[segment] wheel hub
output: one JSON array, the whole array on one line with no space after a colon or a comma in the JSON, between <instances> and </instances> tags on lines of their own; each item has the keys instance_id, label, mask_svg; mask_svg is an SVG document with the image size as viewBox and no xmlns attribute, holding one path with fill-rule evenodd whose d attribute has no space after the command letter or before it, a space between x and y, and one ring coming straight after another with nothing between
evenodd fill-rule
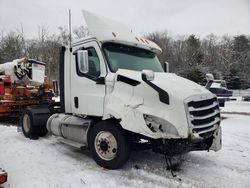
<instances>
[{"instance_id":1,"label":"wheel hub","mask_svg":"<svg viewBox=\"0 0 250 188\"><path fill-rule=\"evenodd\" d=\"M100 146L101 150L105 152L106 151L108 150L108 145L106 141L101 141Z\"/></svg>"},{"instance_id":2,"label":"wheel hub","mask_svg":"<svg viewBox=\"0 0 250 188\"><path fill-rule=\"evenodd\" d=\"M95 138L95 148L96 152L99 156L101 158L104 160L109 161L115 158L117 151L117 143L116 139L113 134L107 131L102 131L98 133Z\"/></svg>"},{"instance_id":3,"label":"wheel hub","mask_svg":"<svg viewBox=\"0 0 250 188\"><path fill-rule=\"evenodd\" d=\"M28 114L24 114L23 119L23 127L25 132L28 133L30 130L30 118Z\"/></svg>"}]
</instances>

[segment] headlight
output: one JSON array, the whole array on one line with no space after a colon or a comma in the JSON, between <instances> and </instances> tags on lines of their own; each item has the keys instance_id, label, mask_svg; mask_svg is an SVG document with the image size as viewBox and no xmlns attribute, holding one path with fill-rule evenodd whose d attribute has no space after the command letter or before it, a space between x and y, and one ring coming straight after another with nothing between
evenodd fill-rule
<instances>
[{"instance_id":1,"label":"headlight","mask_svg":"<svg viewBox=\"0 0 250 188\"><path fill-rule=\"evenodd\" d=\"M176 130L175 126L174 126L169 122L165 120L155 116L144 114L144 119L147 126L151 131L155 133L159 132L167 134L176 135L178 135L178 131Z\"/></svg>"}]
</instances>

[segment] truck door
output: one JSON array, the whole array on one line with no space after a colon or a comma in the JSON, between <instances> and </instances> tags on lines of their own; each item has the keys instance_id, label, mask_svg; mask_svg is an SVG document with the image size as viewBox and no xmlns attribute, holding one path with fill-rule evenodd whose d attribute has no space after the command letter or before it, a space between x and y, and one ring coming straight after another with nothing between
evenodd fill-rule
<instances>
[{"instance_id":1,"label":"truck door","mask_svg":"<svg viewBox=\"0 0 250 188\"><path fill-rule=\"evenodd\" d=\"M85 44L81 45L81 47L77 47L73 48L73 52L79 49L88 51L89 72L83 73L79 70L77 65L75 55L73 55L71 60L72 64L71 75L72 75L71 80L71 104L72 112L78 114L90 115L95 116L103 116L103 110L105 91L104 77L106 76L106 69L104 59L98 44L96 41L92 41Z\"/></svg>"}]
</instances>

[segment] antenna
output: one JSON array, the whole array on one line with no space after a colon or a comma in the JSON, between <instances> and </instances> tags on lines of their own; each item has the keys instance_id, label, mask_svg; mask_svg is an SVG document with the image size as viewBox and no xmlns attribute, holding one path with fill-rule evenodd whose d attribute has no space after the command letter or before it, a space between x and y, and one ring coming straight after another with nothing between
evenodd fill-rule
<instances>
[{"instance_id":1,"label":"antenna","mask_svg":"<svg viewBox=\"0 0 250 188\"><path fill-rule=\"evenodd\" d=\"M69 8L69 39L70 51L72 51L72 40L71 27L71 11Z\"/></svg>"}]
</instances>

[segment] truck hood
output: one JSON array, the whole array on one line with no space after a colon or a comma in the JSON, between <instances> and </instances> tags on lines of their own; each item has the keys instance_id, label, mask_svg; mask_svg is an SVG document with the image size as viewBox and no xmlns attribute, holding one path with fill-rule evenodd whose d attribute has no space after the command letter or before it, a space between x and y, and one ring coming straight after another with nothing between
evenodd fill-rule
<instances>
[{"instance_id":1,"label":"truck hood","mask_svg":"<svg viewBox=\"0 0 250 188\"><path fill-rule=\"evenodd\" d=\"M155 76L153 81L150 81L154 84L165 91L171 96L174 96L178 95L179 100L184 100L189 97L194 95L211 94L212 96L212 93L208 91L205 87L199 85L194 82L184 78L172 73L158 72L154 72ZM142 79L142 73L138 71L134 71L122 69L117 70L117 75L121 75L140 82L144 82Z\"/></svg>"}]
</instances>

